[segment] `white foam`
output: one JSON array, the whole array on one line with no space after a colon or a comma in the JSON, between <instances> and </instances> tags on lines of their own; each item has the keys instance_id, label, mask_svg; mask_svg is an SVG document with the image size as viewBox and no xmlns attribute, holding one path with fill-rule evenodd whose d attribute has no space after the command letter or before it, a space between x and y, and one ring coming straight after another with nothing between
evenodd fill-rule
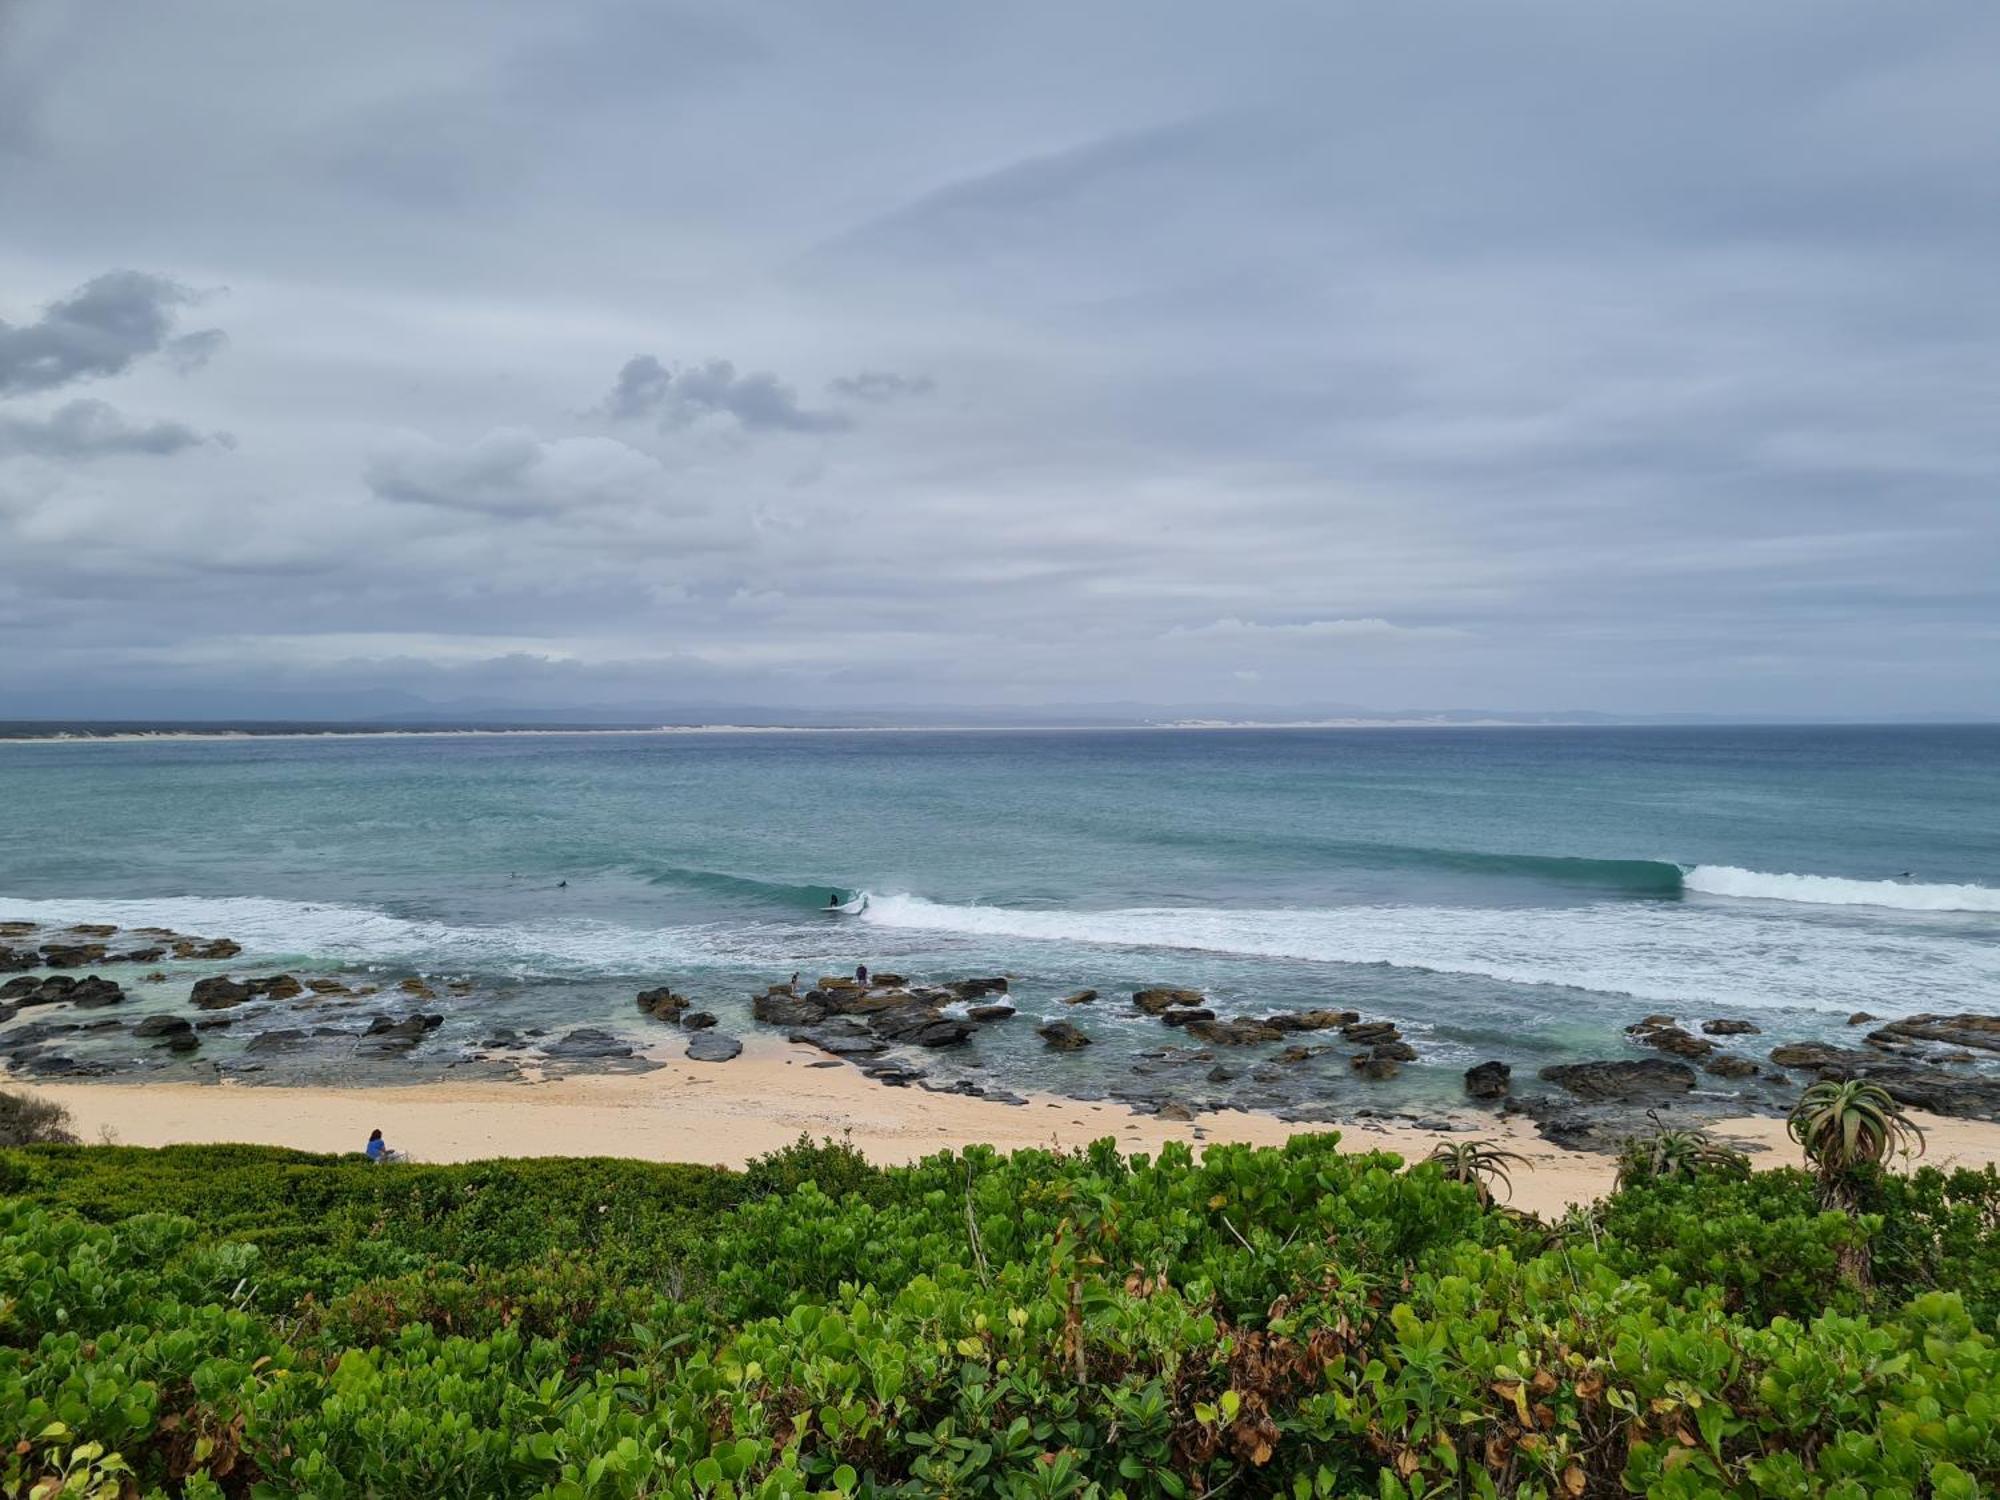
<instances>
[{"instance_id":1,"label":"white foam","mask_svg":"<svg viewBox=\"0 0 2000 1500\"><path fill-rule=\"evenodd\" d=\"M430 968L479 969L523 975L609 974L641 972L654 967L715 961L738 946L723 932L693 928L638 929L584 919L501 926L468 926L402 918L367 908L255 898L207 898L34 900L0 897L0 915L48 923L111 921L123 927L157 926L200 935L232 938L253 954L314 956L342 962L402 963Z\"/></svg>"},{"instance_id":2,"label":"white foam","mask_svg":"<svg viewBox=\"0 0 2000 1500\"><path fill-rule=\"evenodd\" d=\"M2000 985L2000 945L1939 941L1931 934L1687 903L1639 902L1534 908L1375 906L1309 909L1136 908L1090 911L950 905L907 894L872 896L861 920L881 925L992 938L1387 966L1485 977L1511 983L1570 987L1684 1006L1793 1007L1845 1012L1864 1007L1884 1015L1963 1007Z\"/></svg>"},{"instance_id":3,"label":"white foam","mask_svg":"<svg viewBox=\"0 0 2000 1500\"><path fill-rule=\"evenodd\" d=\"M1863 880L1807 874L1762 872L1729 866L1696 865L1684 873L1683 889L1713 895L1835 906L1867 906L1916 911L1961 912L2000 912L2000 890L1972 884L1925 884L1894 880Z\"/></svg>"}]
</instances>

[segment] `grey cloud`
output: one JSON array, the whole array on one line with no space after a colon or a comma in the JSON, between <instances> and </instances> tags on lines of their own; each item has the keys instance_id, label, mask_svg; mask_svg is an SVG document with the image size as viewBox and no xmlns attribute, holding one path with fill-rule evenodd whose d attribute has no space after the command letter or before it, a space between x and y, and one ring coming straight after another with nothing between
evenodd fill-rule
<instances>
[{"instance_id":1,"label":"grey cloud","mask_svg":"<svg viewBox=\"0 0 2000 1500\"><path fill-rule=\"evenodd\" d=\"M717 358L700 365L667 367L651 354L631 358L622 368L605 410L614 418L624 420L654 418L664 429L682 428L711 415L732 418L745 429L768 431L827 432L845 429L852 424L844 414L801 408L796 393L770 373L738 374L732 361Z\"/></svg>"},{"instance_id":2,"label":"grey cloud","mask_svg":"<svg viewBox=\"0 0 2000 1500\"><path fill-rule=\"evenodd\" d=\"M553 516L603 504L639 504L657 496L663 474L657 462L625 444L597 436L544 440L523 429L498 429L467 445L454 447L423 440L372 459L365 476L370 489L383 500L505 517Z\"/></svg>"},{"instance_id":3,"label":"grey cloud","mask_svg":"<svg viewBox=\"0 0 2000 1500\"><path fill-rule=\"evenodd\" d=\"M880 403L907 397L917 397L932 394L936 388L936 381L928 376L906 376L892 372L865 370L852 376L837 378L829 382L827 389L834 396Z\"/></svg>"},{"instance_id":4,"label":"grey cloud","mask_svg":"<svg viewBox=\"0 0 2000 1500\"><path fill-rule=\"evenodd\" d=\"M18 326L0 321L0 396L51 390L78 380L121 374L142 358L167 346L179 308L194 299L191 290L163 277L132 271L114 271L97 276L73 294L50 305L36 322Z\"/></svg>"},{"instance_id":5,"label":"grey cloud","mask_svg":"<svg viewBox=\"0 0 2000 1500\"><path fill-rule=\"evenodd\" d=\"M135 425L109 404L91 398L70 401L42 419L0 413L0 454L15 453L56 459L83 460L121 454L170 455L212 440L223 446L233 446L233 439L221 433L209 440L182 423L166 421Z\"/></svg>"},{"instance_id":6,"label":"grey cloud","mask_svg":"<svg viewBox=\"0 0 2000 1500\"><path fill-rule=\"evenodd\" d=\"M171 365L182 374L191 373L204 367L228 345L227 333L219 329L207 329L176 337L166 344L164 352Z\"/></svg>"}]
</instances>

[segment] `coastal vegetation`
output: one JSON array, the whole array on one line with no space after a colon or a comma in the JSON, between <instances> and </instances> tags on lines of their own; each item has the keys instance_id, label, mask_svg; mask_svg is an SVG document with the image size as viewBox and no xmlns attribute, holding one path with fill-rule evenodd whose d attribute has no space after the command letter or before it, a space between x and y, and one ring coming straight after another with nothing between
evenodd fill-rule
<instances>
[{"instance_id":1,"label":"coastal vegetation","mask_svg":"<svg viewBox=\"0 0 2000 1500\"><path fill-rule=\"evenodd\" d=\"M911 1167L879 1169L842 1144L801 1142L740 1172L609 1159L380 1166L266 1148L47 1146L0 1152L0 1484L6 1495L977 1496L999 1500L1233 1496L1809 1496L1970 1498L2000 1482L2000 1174L1846 1161L1836 1204L1827 1195L1828 1164L1754 1172L1697 1142L1640 1143L1616 1193L1551 1225L1490 1203L1482 1148L1410 1166L1315 1134L1272 1150L1230 1145L1125 1157L1109 1140L1077 1152L944 1152Z\"/></svg>"}]
</instances>

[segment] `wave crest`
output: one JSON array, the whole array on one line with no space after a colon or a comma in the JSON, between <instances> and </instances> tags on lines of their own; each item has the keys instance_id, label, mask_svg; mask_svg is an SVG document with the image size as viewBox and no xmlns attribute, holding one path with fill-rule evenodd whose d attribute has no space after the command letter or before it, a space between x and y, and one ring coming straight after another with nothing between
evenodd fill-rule
<instances>
[{"instance_id":1,"label":"wave crest","mask_svg":"<svg viewBox=\"0 0 2000 1500\"><path fill-rule=\"evenodd\" d=\"M1686 870L1682 882L1684 889L1710 895L1822 905L1866 906L1915 911L1954 912L2000 912L2000 891L1974 884L1925 884L1894 880L1867 880L1794 873L1770 873L1729 866L1696 865Z\"/></svg>"}]
</instances>

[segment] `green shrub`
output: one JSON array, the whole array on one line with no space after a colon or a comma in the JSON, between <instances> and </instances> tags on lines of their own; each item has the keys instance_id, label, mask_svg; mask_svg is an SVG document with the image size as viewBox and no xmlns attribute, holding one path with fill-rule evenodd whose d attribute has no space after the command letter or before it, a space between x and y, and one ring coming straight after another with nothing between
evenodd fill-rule
<instances>
[{"instance_id":1,"label":"green shrub","mask_svg":"<svg viewBox=\"0 0 2000 1500\"><path fill-rule=\"evenodd\" d=\"M1590 1222L1548 1227L1483 1206L1477 1188L1310 1135L1273 1150L1231 1146L1124 1157L1109 1140L1077 1152L967 1150L881 1171L838 1144L802 1141L742 1174L591 1160L383 1169L244 1147L178 1152L42 1149L0 1157L15 1198L0 1209L0 1495L47 1482L185 1496L947 1496L1100 1500L1203 1496L1556 1497L1970 1500L2000 1484L2000 1352L1990 1331L2000 1276L2000 1174L1927 1172L1868 1180L1862 1218L1820 1213L1814 1181L1798 1172L1672 1174L1619 1191ZM1843 1281L1838 1257L1859 1234L1875 1255L1872 1293Z\"/></svg>"}]
</instances>

